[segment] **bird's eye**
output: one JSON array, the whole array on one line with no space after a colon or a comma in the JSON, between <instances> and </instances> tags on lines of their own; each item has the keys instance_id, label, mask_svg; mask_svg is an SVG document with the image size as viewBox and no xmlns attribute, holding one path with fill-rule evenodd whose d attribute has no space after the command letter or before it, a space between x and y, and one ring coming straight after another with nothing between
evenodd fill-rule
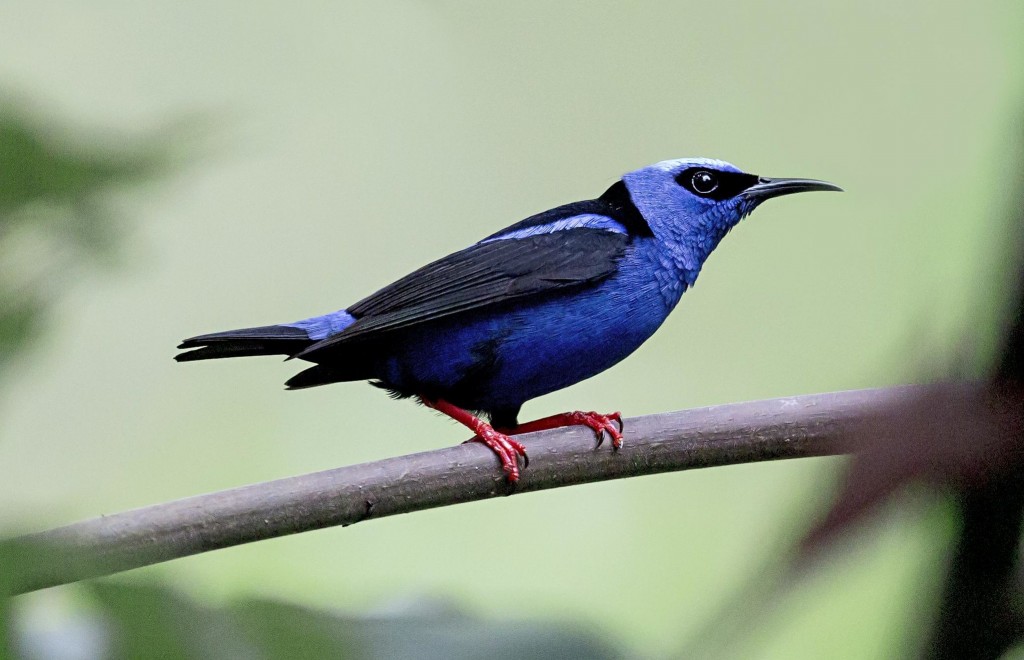
<instances>
[{"instance_id":1,"label":"bird's eye","mask_svg":"<svg viewBox=\"0 0 1024 660\"><path fill-rule=\"evenodd\" d=\"M691 180L691 185L694 191L699 194L708 194L716 190L719 184L718 179L713 173L706 170L700 170L693 174Z\"/></svg>"}]
</instances>

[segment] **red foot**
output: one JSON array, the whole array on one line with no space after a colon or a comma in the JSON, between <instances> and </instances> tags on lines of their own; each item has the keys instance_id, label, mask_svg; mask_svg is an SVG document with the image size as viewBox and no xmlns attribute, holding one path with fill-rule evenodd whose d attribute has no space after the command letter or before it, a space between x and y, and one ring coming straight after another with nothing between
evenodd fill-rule
<instances>
[{"instance_id":1,"label":"red foot","mask_svg":"<svg viewBox=\"0 0 1024 660\"><path fill-rule=\"evenodd\" d=\"M524 457L524 467L528 467L529 461L524 445L502 433L498 432L490 425L468 412L443 400L431 400L424 397L420 397L421 402L428 407L432 408L448 416L472 430L476 437L466 442L480 442L489 448L499 457L503 469L509 482L513 484L519 480L520 474L518 463L518 456Z\"/></svg>"},{"instance_id":2,"label":"red foot","mask_svg":"<svg viewBox=\"0 0 1024 660\"><path fill-rule=\"evenodd\" d=\"M620 449L623 439L622 432L624 428L620 412L615 412L607 415L594 412L574 411L551 416L518 425L513 429L501 429L506 433L512 435L577 425L586 426L595 431L599 447L603 442L605 433L609 434L614 449Z\"/></svg>"},{"instance_id":3,"label":"red foot","mask_svg":"<svg viewBox=\"0 0 1024 660\"><path fill-rule=\"evenodd\" d=\"M516 483L520 477L520 473L518 465L518 456L522 456L524 460L524 467L528 467L529 461L524 445L506 435L495 430L489 425L482 423L485 428L478 432L477 436L465 442L480 442L489 448L498 455L507 478L510 483Z\"/></svg>"}]
</instances>

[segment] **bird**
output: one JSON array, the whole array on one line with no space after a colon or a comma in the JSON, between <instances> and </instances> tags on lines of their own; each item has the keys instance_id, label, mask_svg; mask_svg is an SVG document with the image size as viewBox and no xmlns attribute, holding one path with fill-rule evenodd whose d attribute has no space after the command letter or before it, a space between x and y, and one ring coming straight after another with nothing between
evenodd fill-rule
<instances>
[{"instance_id":1,"label":"bird","mask_svg":"<svg viewBox=\"0 0 1024 660\"><path fill-rule=\"evenodd\" d=\"M800 178L769 178L747 173L724 161L706 158L669 159L626 173L597 198L566 204L531 216L417 270L344 309L292 322L205 334L183 340L175 359L180 362L248 356L280 355L313 363L284 384L293 390L349 381L368 381L399 399L413 398L472 430L474 438L497 454L504 478L513 486L528 467L527 449L513 435L566 426L587 426L601 443L607 433L615 450L622 446L622 414L572 411L520 424L519 413L524 402L586 380L620 362L653 335L695 281L703 266L725 235L766 199L809 191L843 191L831 182Z\"/></svg>"}]
</instances>

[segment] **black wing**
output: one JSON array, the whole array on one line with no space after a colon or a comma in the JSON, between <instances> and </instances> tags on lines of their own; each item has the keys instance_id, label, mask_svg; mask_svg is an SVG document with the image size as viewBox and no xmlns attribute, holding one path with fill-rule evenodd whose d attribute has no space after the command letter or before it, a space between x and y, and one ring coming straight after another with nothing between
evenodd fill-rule
<instances>
[{"instance_id":1,"label":"black wing","mask_svg":"<svg viewBox=\"0 0 1024 660\"><path fill-rule=\"evenodd\" d=\"M501 230L483 240L497 238L508 233L546 225L575 216L584 215L598 215L606 217L620 224L630 236L652 237L653 233L649 225L633 202L624 181L620 180L608 188L599 198L570 203L534 215Z\"/></svg>"},{"instance_id":2,"label":"black wing","mask_svg":"<svg viewBox=\"0 0 1024 660\"><path fill-rule=\"evenodd\" d=\"M631 239L630 235L602 229L576 228L520 238L501 239L477 244L425 266L348 308L357 321L338 334L318 342L296 356L315 362L340 345L378 333L402 329L469 311L591 285L613 275Z\"/></svg>"}]
</instances>

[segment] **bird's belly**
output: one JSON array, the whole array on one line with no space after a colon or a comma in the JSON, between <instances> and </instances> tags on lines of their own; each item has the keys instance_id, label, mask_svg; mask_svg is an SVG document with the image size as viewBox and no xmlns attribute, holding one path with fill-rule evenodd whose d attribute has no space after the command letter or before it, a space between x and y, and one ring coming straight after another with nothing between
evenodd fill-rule
<instances>
[{"instance_id":1,"label":"bird's belly","mask_svg":"<svg viewBox=\"0 0 1024 660\"><path fill-rule=\"evenodd\" d=\"M529 399L558 390L593 376L611 367L629 355L651 336L664 319L664 315L654 319L639 318L633 310L597 300L594 305L576 304L567 307L553 305L544 315L524 314L517 319L518 331L511 333L502 345L501 356L489 385L489 398L511 407Z\"/></svg>"},{"instance_id":2,"label":"bird's belly","mask_svg":"<svg viewBox=\"0 0 1024 660\"><path fill-rule=\"evenodd\" d=\"M571 385L604 371L630 354L655 332L670 311L655 287L641 285L633 287L599 287L589 292L563 295L546 301L495 311L466 320L457 319L437 324L399 342L381 366L380 379L400 391L441 397L467 408L479 410L512 409L531 399Z\"/></svg>"}]
</instances>

